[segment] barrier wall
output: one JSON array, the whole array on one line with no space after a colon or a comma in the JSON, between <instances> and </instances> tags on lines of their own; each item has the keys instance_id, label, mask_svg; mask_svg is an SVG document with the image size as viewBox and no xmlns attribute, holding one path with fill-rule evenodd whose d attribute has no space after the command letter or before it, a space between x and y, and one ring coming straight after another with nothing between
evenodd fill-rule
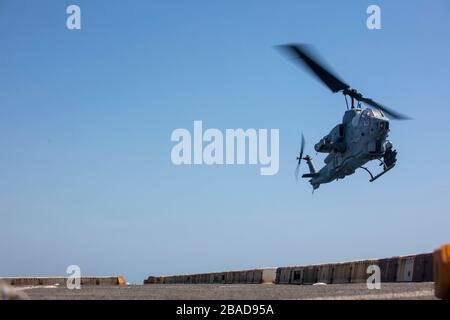
<instances>
[{"instance_id":1,"label":"barrier wall","mask_svg":"<svg viewBox=\"0 0 450 320\"><path fill-rule=\"evenodd\" d=\"M68 277L6 277L4 278L0 278L0 282L4 283L11 286L48 286L55 285L66 286ZM81 285L86 285L91 286L100 285L104 286L111 285L122 285L126 284L124 277L120 276L114 276L110 277L81 277Z\"/></svg>"},{"instance_id":2,"label":"barrier wall","mask_svg":"<svg viewBox=\"0 0 450 320\"><path fill-rule=\"evenodd\" d=\"M264 268L262 269L257 269L221 272L201 274L180 275L174 276L149 276L144 282L144 284L214 284L252 284L275 283L277 268Z\"/></svg>"},{"instance_id":3,"label":"barrier wall","mask_svg":"<svg viewBox=\"0 0 450 320\"><path fill-rule=\"evenodd\" d=\"M412 281L415 282L429 282L433 281L433 254L420 254L415 256L413 273L413 277Z\"/></svg>"},{"instance_id":4,"label":"barrier wall","mask_svg":"<svg viewBox=\"0 0 450 320\"><path fill-rule=\"evenodd\" d=\"M316 265L282 267L277 269L275 283L280 284L312 284L320 282L330 284L357 283L365 283L370 275L367 272L367 268L371 265L375 265L380 268L381 276L381 282L429 282L433 281L433 253L422 254L379 259L365 260L340 263Z\"/></svg>"},{"instance_id":5,"label":"barrier wall","mask_svg":"<svg viewBox=\"0 0 450 320\"><path fill-rule=\"evenodd\" d=\"M151 276L144 280L144 284L170 283L185 284L217 283L228 284L256 284L265 283L288 284L310 284L321 283L334 284L357 283L365 283L370 275L367 272L368 266L375 265L380 268L381 275L381 282L429 282L433 281L433 253L423 254L377 259L364 260L340 263L335 263L315 265L297 266L291 266L276 268L269 268L212 273L172 276Z\"/></svg>"}]
</instances>

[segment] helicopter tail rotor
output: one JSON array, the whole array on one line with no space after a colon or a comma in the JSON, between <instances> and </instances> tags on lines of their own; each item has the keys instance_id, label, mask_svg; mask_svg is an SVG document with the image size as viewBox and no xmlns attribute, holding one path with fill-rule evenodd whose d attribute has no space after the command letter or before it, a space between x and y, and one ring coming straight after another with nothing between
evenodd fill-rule
<instances>
[{"instance_id":1,"label":"helicopter tail rotor","mask_svg":"<svg viewBox=\"0 0 450 320\"><path fill-rule=\"evenodd\" d=\"M298 161L297 166L295 172L295 177L297 182L298 182L299 172L301 162L303 158L304 149L305 143L305 139L303 133L301 136L301 146L300 150L299 155L297 158Z\"/></svg>"}]
</instances>

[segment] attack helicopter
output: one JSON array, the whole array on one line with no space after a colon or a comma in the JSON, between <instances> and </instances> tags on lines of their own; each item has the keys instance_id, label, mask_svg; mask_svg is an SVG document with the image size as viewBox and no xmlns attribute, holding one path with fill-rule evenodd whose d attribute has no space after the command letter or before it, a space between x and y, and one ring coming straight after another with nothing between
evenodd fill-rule
<instances>
[{"instance_id":1,"label":"attack helicopter","mask_svg":"<svg viewBox=\"0 0 450 320\"><path fill-rule=\"evenodd\" d=\"M397 120L406 120L411 118L390 109L364 96L355 89L351 87L328 69L313 52L311 45L299 44L288 44L279 46L282 50L296 61L300 63L334 93L342 92L345 97L347 110L344 114L342 122L337 125L314 146L315 152L328 154L324 160L325 165L320 170L316 170L312 157L308 155L304 156L305 139L302 133L300 151L297 157L297 166L295 172L295 176L298 181L300 165L302 160L306 161L310 173L303 174L301 178L309 178L314 191L322 184L331 182L353 174L359 168L369 172L371 183L389 171L396 165L397 157L397 151L393 148L393 144L387 139L390 128L389 118ZM373 160L378 160L383 168L381 172L375 175L364 165ZM347 97L351 98L351 106L349 106ZM366 104L367 108L363 109L361 103Z\"/></svg>"}]
</instances>

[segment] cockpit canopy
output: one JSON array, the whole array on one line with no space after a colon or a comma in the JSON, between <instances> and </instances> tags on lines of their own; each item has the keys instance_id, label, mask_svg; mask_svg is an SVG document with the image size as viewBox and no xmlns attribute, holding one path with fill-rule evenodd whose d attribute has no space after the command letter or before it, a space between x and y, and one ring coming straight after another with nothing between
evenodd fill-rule
<instances>
[{"instance_id":1,"label":"cockpit canopy","mask_svg":"<svg viewBox=\"0 0 450 320\"><path fill-rule=\"evenodd\" d=\"M358 113L353 117L352 121L352 125L354 126L358 126L360 122L366 122L368 123L369 118L375 118L384 120L388 120L382 111L377 109L373 109L367 108Z\"/></svg>"},{"instance_id":2,"label":"cockpit canopy","mask_svg":"<svg viewBox=\"0 0 450 320\"><path fill-rule=\"evenodd\" d=\"M376 109L372 109L368 108L364 110L363 110L361 114L361 117L369 117L382 118L386 118L384 114L381 110Z\"/></svg>"}]
</instances>

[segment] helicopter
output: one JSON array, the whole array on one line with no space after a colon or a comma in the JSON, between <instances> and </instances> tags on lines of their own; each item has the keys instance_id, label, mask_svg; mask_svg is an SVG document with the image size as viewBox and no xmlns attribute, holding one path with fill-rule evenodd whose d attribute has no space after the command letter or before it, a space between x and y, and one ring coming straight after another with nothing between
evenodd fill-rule
<instances>
[{"instance_id":1,"label":"helicopter","mask_svg":"<svg viewBox=\"0 0 450 320\"><path fill-rule=\"evenodd\" d=\"M390 128L389 118L397 120L407 120L411 118L388 108L364 96L355 89L351 87L330 71L313 52L311 45L301 44L286 44L278 47L302 65L334 93L342 92L345 97L347 109L344 114L342 122L337 125L314 146L315 152L328 154L324 160L325 165L320 170L316 170L312 157L308 155L304 156L305 139L302 133L301 138L301 145L299 154L296 159L297 165L295 172L295 176L298 182L299 171L302 160L306 161L310 173L303 174L301 178L307 178L315 191L320 185L344 178L354 173L358 168L367 171L370 176L371 183L389 171L397 164L397 151L393 148L393 144L387 139ZM375 175L364 165L373 160L379 160L382 171ZM351 106L349 107L347 96L351 99ZM367 108L363 109L361 103L366 104Z\"/></svg>"}]
</instances>

